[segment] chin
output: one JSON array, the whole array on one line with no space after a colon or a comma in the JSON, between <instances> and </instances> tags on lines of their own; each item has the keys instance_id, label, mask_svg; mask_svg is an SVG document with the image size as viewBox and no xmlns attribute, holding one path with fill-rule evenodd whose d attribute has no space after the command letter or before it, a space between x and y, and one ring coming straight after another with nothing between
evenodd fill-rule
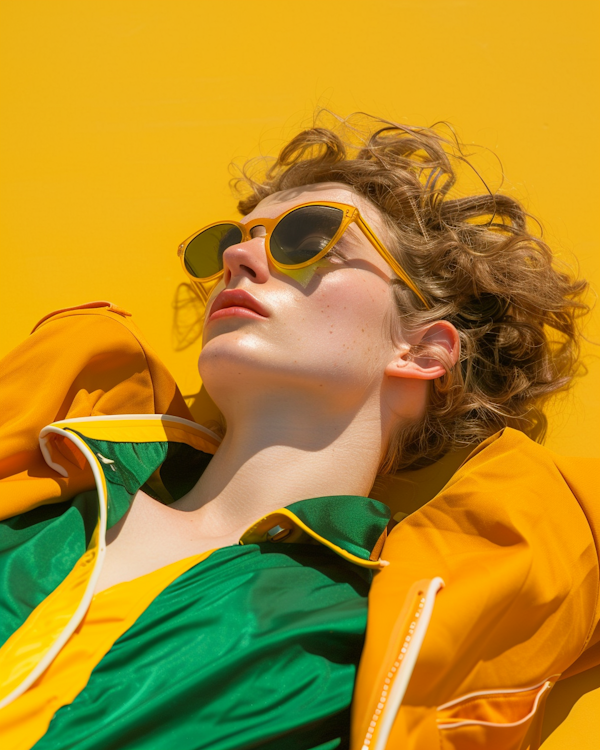
<instances>
[{"instance_id":1,"label":"chin","mask_svg":"<svg viewBox=\"0 0 600 750\"><path fill-rule=\"evenodd\" d=\"M267 372L282 369L282 363L276 362L272 352L265 351L264 341L259 343L254 337L240 336L237 331L227 335L216 337L205 344L200 354L198 362L198 370L203 383L210 394L214 398L212 391L216 392L233 387L239 388L241 383L246 384L263 381Z\"/></svg>"}]
</instances>

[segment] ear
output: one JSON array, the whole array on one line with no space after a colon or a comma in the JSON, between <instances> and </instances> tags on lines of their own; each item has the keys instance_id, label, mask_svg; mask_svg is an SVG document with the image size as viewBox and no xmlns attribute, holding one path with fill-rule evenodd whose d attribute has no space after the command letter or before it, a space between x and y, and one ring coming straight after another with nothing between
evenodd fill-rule
<instances>
[{"instance_id":1,"label":"ear","mask_svg":"<svg viewBox=\"0 0 600 750\"><path fill-rule=\"evenodd\" d=\"M431 324L422 329L412 340L410 346L404 345L399 347L396 355L385 368L385 375L392 377L410 378L420 380L433 380L443 376L447 371L449 366L453 366L458 361L460 350L460 340L456 328L448 321L442 320ZM426 346L428 351L424 354L411 357L411 350L415 345Z\"/></svg>"}]
</instances>

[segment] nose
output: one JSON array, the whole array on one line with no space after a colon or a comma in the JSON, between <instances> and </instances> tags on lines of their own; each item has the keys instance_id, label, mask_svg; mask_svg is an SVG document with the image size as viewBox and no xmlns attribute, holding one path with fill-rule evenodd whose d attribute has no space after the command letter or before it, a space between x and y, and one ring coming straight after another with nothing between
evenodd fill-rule
<instances>
[{"instance_id":1,"label":"nose","mask_svg":"<svg viewBox=\"0 0 600 750\"><path fill-rule=\"evenodd\" d=\"M258 236L261 232L253 231L253 238L229 247L223 252L224 283L228 286L231 280L237 277L247 277L255 283L265 283L270 275L269 265L264 243L264 236Z\"/></svg>"}]
</instances>

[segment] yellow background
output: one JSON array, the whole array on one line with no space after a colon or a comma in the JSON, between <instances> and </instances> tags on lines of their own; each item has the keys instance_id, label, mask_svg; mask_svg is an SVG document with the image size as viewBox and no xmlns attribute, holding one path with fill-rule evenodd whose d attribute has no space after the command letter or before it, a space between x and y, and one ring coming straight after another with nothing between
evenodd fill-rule
<instances>
[{"instance_id":1,"label":"yellow background","mask_svg":"<svg viewBox=\"0 0 600 750\"><path fill-rule=\"evenodd\" d=\"M466 144L477 143L499 154L506 174L503 190L521 199L544 224L546 239L565 260L578 259L582 274L600 289L600 260L598 232L599 179L599 2L592 0L244 0L5 0L0 4L2 75L0 356L18 343L47 311L104 298L128 309L188 395L199 390L196 369L199 341L182 350L182 331L174 332L174 295L183 278L175 252L177 243L205 223L233 214L235 202L228 189L229 162L275 151L298 128L309 123L315 106L326 106L344 115L357 109L418 126L448 119ZM599 453L600 365L597 347L585 348L590 374L552 408L547 446L566 454L588 456ZM544 747L587 747L583 736L561 745L561 725ZM551 694L553 720L569 711ZM588 335L600 341L597 313L588 327ZM589 692L570 714L591 707Z\"/></svg>"},{"instance_id":2,"label":"yellow background","mask_svg":"<svg viewBox=\"0 0 600 750\"><path fill-rule=\"evenodd\" d=\"M518 197L543 221L549 243L569 261L575 253L583 273L600 289L598 222L599 181L598 2L594 0L370 0L304 0L300 2L256 0L2 0L2 116L0 356L23 339L38 319L54 309L103 298L127 308L170 368L186 395L199 390L195 364L199 342L183 350L173 331L173 294L183 278L175 252L177 243L205 223L235 213L228 185L230 160L276 151L285 139L310 120L316 106L325 105L342 114L363 110L402 122L427 126L440 119L451 121L463 141L488 147L500 155L506 176L503 189ZM565 454L598 454L597 426L600 422L600 365L597 352L588 346L589 375L553 409L547 445ZM597 341L600 335L598 323L588 329Z\"/></svg>"}]
</instances>

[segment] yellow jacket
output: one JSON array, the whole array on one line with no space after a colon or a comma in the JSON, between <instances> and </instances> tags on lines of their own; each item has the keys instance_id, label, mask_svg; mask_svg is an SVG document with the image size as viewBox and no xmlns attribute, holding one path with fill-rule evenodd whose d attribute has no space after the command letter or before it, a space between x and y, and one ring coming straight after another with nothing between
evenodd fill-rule
<instances>
[{"instance_id":1,"label":"yellow jacket","mask_svg":"<svg viewBox=\"0 0 600 750\"><path fill-rule=\"evenodd\" d=\"M557 681L600 664L599 562L600 515L591 460L557 457L517 431L506 428L477 447L438 494L391 529L380 556L389 564L376 574L371 590L366 640L355 688L352 724L352 750L415 749L522 749L539 747L544 702ZM0 412L0 507L3 519L47 503L60 502L95 486L92 462L68 441L53 441L53 423L77 417L125 414L166 414L189 420L193 419L173 380L131 322L128 314L106 302L58 312L40 322L30 338L3 361ZM0 650L0 702L20 693L50 662L61 640L59 628L71 627L85 612L84 593L95 563L93 542L74 572L48 596ZM56 450L69 465L68 477L57 470ZM54 612L57 632L39 636ZM216 442L197 431L206 451L214 452ZM392 493L384 499L395 512L401 506ZM214 416L208 411L195 420L201 424Z\"/></svg>"}]
</instances>

